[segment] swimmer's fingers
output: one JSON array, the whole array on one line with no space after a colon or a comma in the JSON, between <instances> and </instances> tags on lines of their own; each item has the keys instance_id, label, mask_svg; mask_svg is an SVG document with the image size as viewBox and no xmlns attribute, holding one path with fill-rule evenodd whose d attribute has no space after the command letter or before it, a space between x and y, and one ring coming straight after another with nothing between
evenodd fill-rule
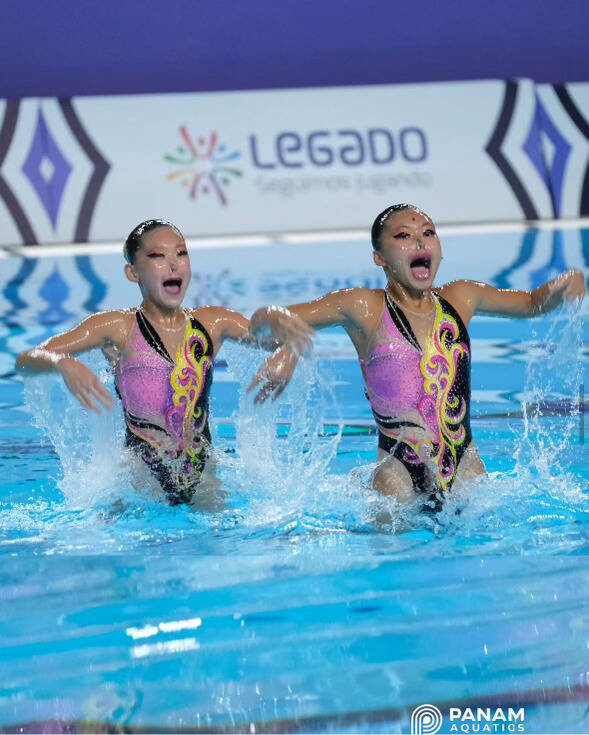
<instances>
[{"instance_id":1,"label":"swimmer's fingers","mask_svg":"<svg viewBox=\"0 0 589 735\"><path fill-rule=\"evenodd\" d=\"M267 382L258 392L254 400L254 404L260 404L266 402L266 401L274 391L276 387L272 382Z\"/></svg>"},{"instance_id":2,"label":"swimmer's fingers","mask_svg":"<svg viewBox=\"0 0 589 735\"><path fill-rule=\"evenodd\" d=\"M584 289L580 289L578 285L572 282L567 284L567 285L560 295L562 302L570 304L575 310L579 309L584 298L585 293Z\"/></svg>"},{"instance_id":3,"label":"swimmer's fingers","mask_svg":"<svg viewBox=\"0 0 589 735\"><path fill-rule=\"evenodd\" d=\"M112 410L114 403L112 396L102 383L96 379L97 380L88 387L88 396L92 404L91 410L101 413L100 407L96 404L100 404L107 410Z\"/></svg>"},{"instance_id":4,"label":"swimmer's fingers","mask_svg":"<svg viewBox=\"0 0 589 735\"><path fill-rule=\"evenodd\" d=\"M254 403L262 403L266 401L268 397L274 394L274 400L281 395L292 376L298 360L297 356L292 349L285 345L272 354L259 369L253 379L248 389L248 393L264 382L264 383L254 399Z\"/></svg>"},{"instance_id":5,"label":"swimmer's fingers","mask_svg":"<svg viewBox=\"0 0 589 735\"><path fill-rule=\"evenodd\" d=\"M75 392L72 391L73 394L84 407L89 410L100 414L101 412L97 405L95 404L86 388L80 388Z\"/></svg>"},{"instance_id":6,"label":"swimmer's fingers","mask_svg":"<svg viewBox=\"0 0 589 735\"><path fill-rule=\"evenodd\" d=\"M93 392L96 397L104 407L108 410L112 410L114 404L114 400L112 396L105 386L97 379L93 388Z\"/></svg>"},{"instance_id":7,"label":"swimmer's fingers","mask_svg":"<svg viewBox=\"0 0 589 735\"><path fill-rule=\"evenodd\" d=\"M272 332L277 339L290 347L299 355L307 354L312 349L313 338L316 334L314 329L307 324L304 320L293 312L283 307L277 307L273 314Z\"/></svg>"},{"instance_id":8,"label":"swimmer's fingers","mask_svg":"<svg viewBox=\"0 0 589 735\"><path fill-rule=\"evenodd\" d=\"M114 403L111 395L97 379L96 384L84 385L78 386L76 390L71 390L74 395L87 409L95 412L101 414L100 404L108 410L112 409Z\"/></svg>"},{"instance_id":9,"label":"swimmer's fingers","mask_svg":"<svg viewBox=\"0 0 589 735\"><path fill-rule=\"evenodd\" d=\"M551 296L559 296L562 301L576 301L581 302L585 295L586 288L584 275L579 269L572 269L561 275L548 283L548 289Z\"/></svg>"},{"instance_id":10,"label":"swimmer's fingers","mask_svg":"<svg viewBox=\"0 0 589 735\"><path fill-rule=\"evenodd\" d=\"M275 390L272 400L274 401L282 394L286 387L288 383L286 382L285 382Z\"/></svg>"},{"instance_id":11,"label":"swimmer's fingers","mask_svg":"<svg viewBox=\"0 0 589 735\"><path fill-rule=\"evenodd\" d=\"M290 333L290 336L285 336L282 341L293 349L293 350L298 356L307 354L311 351L313 344L313 338L315 334L314 330L302 320L298 317L295 318L299 320L300 324L295 326Z\"/></svg>"},{"instance_id":12,"label":"swimmer's fingers","mask_svg":"<svg viewBox=\"0 0 589 735\"><path fill-rule=\"evenodd\" d=\"M255 404L264 403L271 395L274 402L283 392L288 384L287 379L280 382L274 381L269 381L258 393L254 401Z\"/></svg>"},{"instance_id":13,"label":"swimmer's fingers","mask_svg":"<svg viewBox=\"0 0 589 735\"><path fill-rule=\"evenodd\" d=\"M91 370L73 358L69 358L60 362L59 369L67 386L70 391L80 402L85 407L89 410L101 413L100 409L97 403L102 404L106 409L111 410L114 404L113 398L107 389L98 379Z\"/></svg>"},{"instance_id":14,"label":"swimmer's fingers","mask_svg":"<svg viewBox=\"0 0 589 735\"><path fill-rule=\"evenodd\" d=\"M576 301L580 303L584 298L586 289L584 275L579 271L575 271L568 284L565 290L566 298L570 301Z\"/></svg>"},{"instance_id":15,"label":"swimmer's fingers","mask_svg":"<svg viewBox=\"0 0 589 735\"><path fill-rule=\"evenodd\" d=\"M250 384L247 389L248 393L254 390L267 376L267 371L265 363L256 373Z\"/></svg>"},{"instance_id":16,"label":"swimmer's fingers","mask_svg":"<svg viewBox=\"0 0 589 735\"><path fill-rule=\"evenodd\" d=\"M269 376L267 369L264 374L257 380L256 384L259 384L262 380L266 381L257 393L254 399L254 404L260 404L265 402L272 395L272 400L276 400L277 397L282 394L289 381L285 379L280 379L274 376ZM253 384L248 390L248 391L254 388Z\"/></svg>"},{"instance_id":17,"label":"swimmer's fingers","mask_svg":"<svg viewBox=\"0 0 589 735\"><path fill-rule=\"evenodd\" d=\"M264 363L256 373L252 381L247 389L248 393L253 391L258 386L264 382L264 384L257 393L254 399L254 404L264 403L275 388L275 386L272 380L266 363Z\"/></svg>"}]
</instances>

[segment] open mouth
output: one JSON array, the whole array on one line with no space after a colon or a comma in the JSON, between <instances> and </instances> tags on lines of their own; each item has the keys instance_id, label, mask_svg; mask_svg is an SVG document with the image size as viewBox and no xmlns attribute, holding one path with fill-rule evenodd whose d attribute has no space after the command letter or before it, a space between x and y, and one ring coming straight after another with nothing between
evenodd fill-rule
<instances>
[{"instance_id":1,"label":"open mouth","mask_svg":"<svg viewBox=\"0 0 589 735\"><path fill-rule=\"evenodd\" d=\"M422 255L411 260L410 265L411 272L416 279L421 280L426 280L429 278L431 270L431 257L428 255Z\"/></svg>"},{"instance_id":2,"label":"open mouth","mask_svg":"<svg viewBox=\"0 0 589 735\"><path fill-rule=\"evenodd\" d=\"M163 281L163 287L166 292L171 295L177 295L180 293L182 284L182 278L171 278Z\"/></svg>"}]
</instances>

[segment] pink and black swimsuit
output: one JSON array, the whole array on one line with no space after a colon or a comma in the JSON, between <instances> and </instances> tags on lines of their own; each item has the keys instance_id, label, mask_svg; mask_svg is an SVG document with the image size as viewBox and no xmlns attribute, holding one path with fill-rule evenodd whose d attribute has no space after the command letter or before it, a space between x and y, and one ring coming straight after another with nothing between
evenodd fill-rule
<instances>
[{"instance_id":1,"label":"pink and black swimsuit","mask_svg":"<svg viewBox=\"0 0 589 735\"><path fill-rule=\"evenodd\" d=\"M403 311L386 293L380 321L368 347L367 358L362 362L366 385L366 390L379 431L379 447L398 458L410 473L415 491L448 491L452 485L462 456L472 439L470 424L470 342L467 330L456 310L441 296L434 294L434 327L427 339L425 350L421 348Z\"/></svg>"},{"instance_id":2,"label":"pink and black swimsuit","mask_svg":"<svg viewBox=\"0 0 589 735\"><path fill-rule=\"evenodd\" d=\"M203 325L198 320L187 315L185 335L174 362L157 332L141 310L137 310L127 350L129 357L118 362L115 372L117 391L121 399L127 428L126 442L150 468L157 478L172 504L189 502L203 470L211 438L208 424L209 396L213 374L213 342Z\"/></svg>"}]
</instances>

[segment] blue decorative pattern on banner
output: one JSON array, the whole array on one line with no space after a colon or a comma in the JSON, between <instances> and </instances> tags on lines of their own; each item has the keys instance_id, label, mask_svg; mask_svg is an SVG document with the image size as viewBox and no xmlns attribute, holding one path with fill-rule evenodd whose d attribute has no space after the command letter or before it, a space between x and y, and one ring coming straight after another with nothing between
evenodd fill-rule
<instances>
[{"instance_id":1,"label":"blue decorative pattern on banner","mask_svg":"<svg viewBox=\"0 0 589 735\"><path fill-rule=\"evenodd\" d=\"M589 141L589 122L583 116L571 97L564 85L555 85L554 90L562 105L575 125L583 136ZM586 169L582 188L579 212L580 215L589 215L589 162Z\"/></svg>"},{"instance_id":2,"label":"blue decorative pattern on banner","mask_svg":"<svg viewBox=\"0 0 589 735\"><path fill-rule=\"evenodd\" d=\"M72 167L59 148L47 125L42 111L39 107L36 127L30 149L22 169L32 185L46 211L55 230L63 196Z\"/></svg>"},{"instance_id":3,"label":"blue decorative pattern on banner","mask_svg":"<svg viewBox=\"0 0 589 735\"><path fill-rule=\"evenodd\" d=\"M3 199L19 231L24 243L29 244L38 244L37 239L23 209L1 173L2 166L11 144L15 131L19 113L20 102L16 101L7 101L4 118L0 132L0 198Z\"/></svg>"},{"instance_id":4,"label":"blue decorative pattern on banner","mask_svg":"<svg viewBox=\"0 0 589 735\"><path fill-rule=\"evenodd\" d=\"M22 170L33 188L49 218L53 231L64 229L64 222L59 223L59 217L65 198L71 199L71 191L66 192L67 183L74 168L63 152L74 141L70 139L60 140L61 149L54 134L49 129L46 118L39 103L36 124L28 154L22 166ZM72 222L74 226L73 239L78 242L88 241L91 222L101 188L111 165L106 161L94 144L77 116L70 100L59 100L59 107L73 137L92 165L92 171L81 200L78 205L74 202ZM19 120L20 102L7 101L0 134L0 198L4 201L25 244L36 244L40 241L33 227L31 213L26 211L8 182L8 174L2 176L1 167L18 133L17 124ZM73 236L66 235L67 240Z\"/></svg>"},{"instance_id":5,"label":"blue decorative pattern on banner","mask_svg":"<svg viewBox=\"0 0 589 735\"><path fill-rule=\"evenodd\" d=\"M510 126L515 108L518 86L516 82L507 81L505 85L505 93L502 108L495 128L485 150L501 171L514 193L522 209L526 219L538 219L538 213L528 193L516 172L502 152L501 148Z\"/></svg>"},{"instance_id":6,"label":"blue decorative pattern on banner","mask_svg":"<svg viewBox=\"0 0 589 735\"><path fill-rule=\"evenodd\" d=\"M550 178L542 146L542 137L541 108L541 104L536 96L536 103L534 113L526 139L522 147L534 167L547 187L550 188Z\"/></svg>"},{"instance_id":7,"label":"blue decorative pattern on banner","mask_svg":"<svg viewBox=\"0 0 589 735\"><path fill-rule=\"evenodd\" d=\"M547 187L551 196L554 216L559 217L561 213L563 183L567 163L571 150L571 146L550 117L537 96L534 118L529 134L523 148L537 170ZM554 146L554 153L550 167L542 149L542 138L544 134Z\"/></svg>"},{"instance_id":8,"label":"blue decorative pattern on banner","mask_svg":"<svg viewBox=\"0 0 589 735\"><path fill-rule=\"evenodd\" d=\"M93 172L86 189L79 211L74 234L74 240L79 243L88 241L91 221L101 188L110 169L110 165L101 154L91 139L77 116L71 100L60 100L59 102L63 115L70 129L80 146L94 166Z\"/></svg>"}]
</instances>

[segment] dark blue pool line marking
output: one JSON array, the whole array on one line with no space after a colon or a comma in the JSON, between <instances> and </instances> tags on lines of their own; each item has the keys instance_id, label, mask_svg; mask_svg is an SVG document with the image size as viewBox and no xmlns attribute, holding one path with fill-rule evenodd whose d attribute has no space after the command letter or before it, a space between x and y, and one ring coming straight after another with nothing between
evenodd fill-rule
<instances>
[{"instance_id":1,"label":"dark blue pool line marking","mask_svg":"<svg viewBox=\"0 0 589 735\"><path fill-rule=\"evenodd\" d=\"M245 733L317 733L331 731L335 728L348 728L358 725L393 722L408 722L412 711L418 704L405 707L394 707L375 710L317 715L308 717L263 721L246 721L221 725L178 728L160 727L136 727L126 724L55 719L21 723L0 727L0 733L18 733L24 735L35 733L75 734L82 733L190 733L198 734ZM478 696L434 703L446 717L451 707L467 708L532 707L578 702L589 702L589 685L575 685L575 686Z\"/></svg>"}]
</instances>

